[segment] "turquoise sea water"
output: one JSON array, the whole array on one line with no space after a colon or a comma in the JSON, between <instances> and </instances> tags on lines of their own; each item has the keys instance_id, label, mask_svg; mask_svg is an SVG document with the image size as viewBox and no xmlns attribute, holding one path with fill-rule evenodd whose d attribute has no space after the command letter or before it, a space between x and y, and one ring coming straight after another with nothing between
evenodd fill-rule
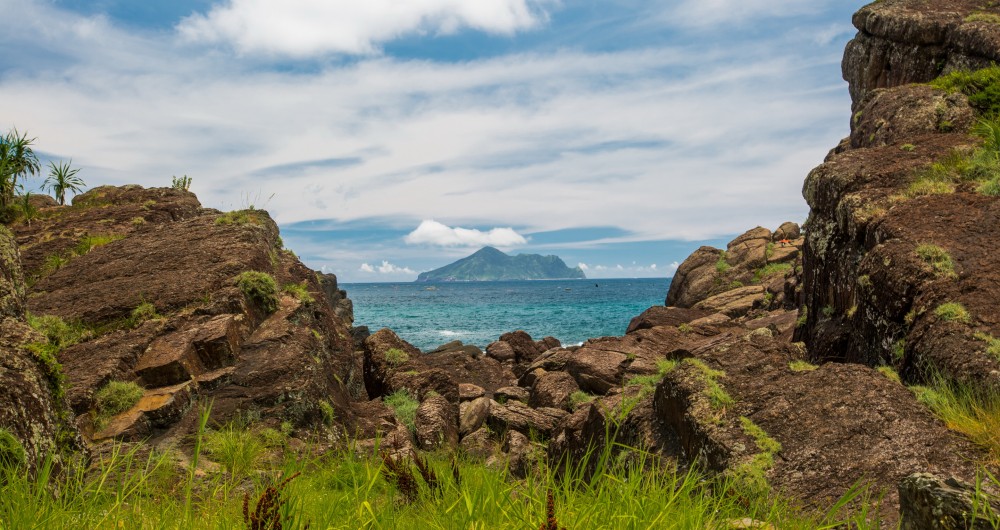
<instances>
[{"instance_id":1,"label":"turquoise sea water","mask_svg":"<svg viewBox=\"0 0 1000 530\"><path fill-rule=\"evenodd\" d=\"M631 319L650 306L663 304L671 279L610 279L441 283L375 283L342 285L354 303L355 326L368 325L373 332L387 326L415 346L426 351L453 340L484 347L505 332L522 329L536 339L549 335L556 337L565 345L576 344L593 337L622 335Z\"/></svg>"}]
</instances>

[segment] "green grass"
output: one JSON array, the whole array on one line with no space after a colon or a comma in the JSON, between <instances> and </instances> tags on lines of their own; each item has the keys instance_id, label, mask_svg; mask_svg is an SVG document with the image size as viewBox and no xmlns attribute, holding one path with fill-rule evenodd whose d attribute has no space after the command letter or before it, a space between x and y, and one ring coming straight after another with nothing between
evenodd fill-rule
<instances>
[{"instance_id":1,"label":"green grass","mask_svg":"<svg viewBox=\"0 0 1000 530\"><path fill-rule=\"evenodd\" d=\"M719 378L725 377L725 372L720 370L713 369L699 359L693 358L686 358L683 362L694 367L698 372L700 377L705 385L704 393L713 408L720 409L733 405L735 401L730 394L728 394L718 381Z\"/></svg>"},{"instance_id":2,"label":"green grass","mask_svg":"<svg viewBox=\"0 0 1000 530\"><path fill-rule=\"evenodd\" d=\"M764 279L776 274L785 274L793 268L792 264L788 263L771 263L755 271L753 277L753 282L759 282Z\"/></svg>"},{"instance_id":3,"label":"green grass","mask_svg":"<svg viewBox=\"0 0 1000 530\"><path fill-rule=\"evenodd\" d=\"M808 318L808 309L806 306L802 306L800 310L795 324L796 328L800 328L806 325Z\"/></svg>"},{"instance_id":4,"label":"green grass","mask_svg":"<svg viewBox=\"0 0 1000 530\"><path fill-rule=\"evenodd\" d=\"M989 334L981 332L974 333L974 338L986 342L986 348L985 352L1000 362L1000 339L996 338Z\"/></svg>"},{"instance_id":5,"label":"green grass","mask_svg":"<svg viewBox=\"0 0 1000 530\"><path fill-rule=\"evenodd\" d=\"M750 460L735 467L733 472L740 487L748 492L746 494L764 496L770 490L767 479L766 474L774 465L774 456L780 452L782 448L781 444L769 436L766 432L747 417L741 415L740 419L741 427L745 434L752 438L759 451Z\"/></svg>"},{"instance_id":6,"label":"green grass","mask_svg":"<svg viewBox=\"0 0 1000 530\"><path fill-rule=\"evenodd\" d=\"M429 455L428 466L438 476L440 488L434 489L416 473L412 502L394 482L379 456L366 456L349 451L330 453L321 457L285 458L270 466L265 458L255 462L266 472L246 474L242 482L212 471L203 476L175 467L163 452L143 457L118 445L87 473L78 470L56 476L47 465L35 476L3 470L4 495L0 497L0 527L18 528L246 529L242 513L245 494L252 509L266 487L295 476L281 492L279 513L284 530L321 529L513 529L540 528L548 518L546 496L551 491L553 514L558 526L574 530L670 528L683 529L728 528L733 520L753 519L787 530L846 528L878 529L876 512L857 505L866 492L855 487L824 509L805 510L780 497L748 499L741 497L732 482L670 467L657 468L641 453L627 464L612 458L611 447L589 453L592 473L583 473L583 465L559 473L542 463L523 480L514 479L505 469L435 454Z\"/></svg>"},{"instance_id":7,"label":"green grass","mask_svg":"<svg viewBox=\"0 0 1000 530\"><path fill-rule=\"evenodd\" d=\"M625 386L636 386L640 387L639 397L644 397L654 392L657 384L669 373L676 368L679 364L678 360L668 359L661 359L656 362L657 368L657 373L648 375L634 376L626 382Z\"/></svg>"},{"instance_id":8,"label":"green grass","mask_svg":"<svg viewBox=\"0 0 1000 530\"><path fill-rule=\"evenodd\" d=\"M406 389L397 391L390 395L383 398L383 402L391 409L392 409L397 420L408 428L411 432L415 430L415 417L416 411L420 404Z\"/></svg>"},{"instance_id":9,"label":"green grass","mask_svg":"<svg viewBox=\"0 0 1000 530\"><path fill-rule=\"evenodd\" d=\"M1000 176L996 176L986 181L977 187L977 193L984 195L993 197L1000 196Z\"/></svg>"},{"instance_id":10,"label":"green grass","mask_svg":"<svg viewBox=\"0 0 1000 530\"><path fill-rule=\"evenodd\" d=\"M144 389L135 382L117 381L111 381L94 394L94 406L98 417L105 420L130 409L138 403L144 394Z\"/></svg>"},{"instance_id":11,"label":"green grass","mask_svg":"<svg viewBox=\"0 0 1000 530\"><path fill-rule=\"evenodd\" d=\"M0 428L0 470L11 470L15 472L20 471L26 463L26 454L22 445L16 437L6 429Z\"/></svg>"},{"instance_id":12,"label":"green grass","mask_svg":"<svg viewBox=\"0 0 1000 530\"><path fill-rule=\"evenodd\" d=\"M936 276L946 278L956 279L959 276L955 273L953 261L949 253L943 248L933 244L925 243L917 246L915 250L916 255L929 266Z\"/></svg>"},{"instance_id":13,"label":"green grass","mask_svg":"<svg viewBox=\"0 0 1000 530\"><path fill-rule=\"evenodd\" d=\"M988 116L1000 114L1000 67L994 66L974 71L955 71L931 81L930 86L950 92L961 92L968 96L970 104L982 115ZM976 17L975 13L969 17Z\"/></svg>"},{"instance_id":14,"label":"green grass","mask_svg":"<svg viewBox=\"0 0 1000 530\"><path fill-rule=\"evenodd\" d=\"M131 312L128 322L129 327L135 327L144 322L153 319L159 318L160 316L157 312L156 308L152 303L144 301Z\"/></svg>"},{"instance_id":15,"label":"green grass","mask_svg":"<svg viewBox=\"0 0 1000 530\"><path fill-rule=\"evenodd\" d=\"M724 250L720 255L715 265L717 273L722 274L726 273L731 267L726 260L727 258L727 254Z\"/></svg>"},{"instance_id":16,"label":"green grass","mask_svg":"<svg viewBox=\"0 0 1000 530\"><path fill-rule=\"evenodd\" d=\"M34 315L30 313L27 316L28 325L44 335L49 343L61 349L85 340L89 339L92 333L87 327L77 322L67 322L58 316L50 315Z\"/></svg>"},{"instance_id":17,"label":"green grass","mask_svg":"<svg viewBox=\"0 0 1000 530\"><path fill-rule=\"evenodd\" d=\"M335 423L336 419L336 414L335 410L331 404L327 401L321 400L318 404L322 417L324 425L331 426Z\"/></svg>"},{"instance_id":18,"label":"green grass","mask_svg":"<svg viewBox=\"0 0 1000 530\"><path fill-rule=\"evenodd\" d=\"M391 348L385 352L385 358L389 365L394 367L402 365L409 361L409 355L404 350L397 348Z\"/></svg>"},{"instance_id":19,"label":"green grass","mask_svg":"<svg viewBox=\"0 0 1000 530\"><path fill-rule=\"evenodd\" d=\"M284 286L283 290L293 296L305 305L311 304L315 302L315 298L309 293L305 280L301 284L289 283Z\"/></svg>"},{"instance_id":20,"label":"green grass","mask_svg":"<svg viewBox=\"0 0 1000 530\"><path fill-rule=\"evenodd\" d=\"M73 250L74 253L81 256L87 254L94 248L106 245L112 242L122 239L124 236L116 234L106 234L104 235L87 235L81 238Z\"/></svg>"},{"instance_id":21,"label":"green grass","mask_svg":"<svg viewBox=\"0 0 1000 530\"><path fill-rule=\"evenodd\" d=\"M268 313L272 313L278 309L278 289L273 277L265 272L253 271L246 271L237 276L236 283L246 298L257 304Z\"/></svg>"},{"instance_id":22,"label":"green grass","mask_svg":"<svg viewBox=\"0 0 1000 530\"><path fill-rule=\"evenodd\" d=\"M926 405L945 423L946 427L967 436L972 442L984 448L989 454L989 464L994 465L1000 464L1000 393L993 391L978 391L967 385L945 380L940 374L930 377L930 386L916 386L911 388L919 400Z\"/></svg>"},{"instance_id":23,"label":"green grass","mask_svg":"<svg viewBox=\"0 0 1000 530\"><path fill-rule=\"evenodd\" d=\"M259 225L263 224L258 210L252 209L246 209L228 212L221 215L215 219L214 224L222 226L235 225L244 225L248 224Z\"/></svg>"},{"instance_id":24,"label":"green grass","mask_svg":"<svg viewBox=\"0 0 1000 530\"><path fill-rule=\"evenodd\" d=\"M985 22L995 24L1000 24L1000 17L996 14L990 13L978 12L967 16L964 20L966 22Z\"/></svg>"},{"instance_id":25,"label":"green grass","mask_svg":"<svg viewBox=\"0 0 1000 530\"><path fill-rule=\"evenodd\" d=\"M901 383L901 379L897 372L892 367L888 366L879 366L876 370L882 375L888 379L897 383Z\"/></svg>"},{"instance_id":26,"label":"green grass","mask_svg":"<svg viewBox=\"0 0 1000 530\"><path fill-rule=\"evenodd\" d=\"M689 333L693 331L693 327L688 323L682 323L677 326L678 331L685 334Z\"/></svg>"},{"instance_id":27,"label":"green grass","mask_svg":"<svg viewBox=\"0 0 1000 530\"><path fill-rule=\"evenodd\" d=\"M796 360L789 363L789 369L796 372L812 371L817 369L818 366L803 360Z\"/></svg>"},{"instance_id":28,"label":"green grass","mask_svg":"<svg viewBox=\"0 0 1000 530\"><path fill-rule=\"evenodd\" d=\"M934 314L943 321L950 322L970 323L970 315L960 303L954 302L949 302L940 305L935 309Z\"/></svg>"},{"instance_id":29,"label":"green grass","mask_svg":"<svg viewBox=\"0 0 1000 530\"><path fill-rule=\"evenodd\" d=\"M572 393L569 398L570 406L572 409L576 409L579 406L591 402L597 397L595 396L579 390Z\"/></svg>"},{"instance_id":30,"label":"green grass","mask_svg":"<svg viewBox=\"0 0 1000 530\"><path fill-rule=\"evenodd\" d=\"M264 438L257 433L233 425L229 425L223 429L206 432L204 441L206 452L211 459L224 467L232 476L237 478L247 476L261 465L261 461L267 449Z\"/></svg>"}]
</instances>

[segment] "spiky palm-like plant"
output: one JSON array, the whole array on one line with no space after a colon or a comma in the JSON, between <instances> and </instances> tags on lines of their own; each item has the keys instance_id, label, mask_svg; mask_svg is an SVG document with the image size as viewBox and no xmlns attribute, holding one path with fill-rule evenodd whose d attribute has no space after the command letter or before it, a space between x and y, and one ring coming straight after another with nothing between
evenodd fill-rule
<instances>
[{"instance_id":1,"label":"spiky palm-like plant","mask_svg":"<svg viewBox=\"0 0 1000 530\"><path fill-rule=\"evenodd\" d=\"M28 138L27 133L19 133L16 129L12 130L0 137L0 206L6 207L12 203L18 186L18 178L36 175L40 172L39 160L31 147L35 140L34 138Z\"/></svg>"},{"instance_id":2,"label":"spiky palm-like plant","mask_svg":"<svg viewBox=\"0 0 1000 530\"><path fill-rule=\"evenodd\" d=\"M50 168L49 175L43 184L43 189L49 189L61 206L65 204L65 195L68 190L74 193L79 193L85 185L84 181L76 175L80 170L79 168L71 169L71 161L57 164L50 162Z\"/></svg>"}]
</instances>

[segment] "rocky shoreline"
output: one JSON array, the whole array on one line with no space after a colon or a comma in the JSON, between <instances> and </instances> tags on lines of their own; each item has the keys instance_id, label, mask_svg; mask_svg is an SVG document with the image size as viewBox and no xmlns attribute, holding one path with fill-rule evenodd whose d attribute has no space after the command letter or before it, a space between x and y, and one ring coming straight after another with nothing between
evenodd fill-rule
<instances>
[{"instance_id":1,"label":"rocky shoreline","mask_svg":"<svg viewBox=\"0 0 1000 530\"><path fill-rule=\"evenodd\" d=\"M654 454L661 463L719 474L815 507L827 506L860 482L885 495L878 506L882 520L906 528L979 528L969 515L978 470L997 464L986 450L945 426L909 387L939 377L990 393L1000 388L1000 356L989 353L1000 331L996 302L1000 297L1000 199L978 193L972 183L958 182L951 193L911 194L915 173L944 158L976 148L981 140L969 134L980 113L965 94L921 85L955 69L986 66L1000 56L1000 25L970 16L986 9L971 1L884 0L863 8L853 19L860 33L846 48L843 70L853 98L851 132L806 179L803 192L811 210L806 224L751 229L720 249L701 247L679 267L663 304L634 317L624 336L595 338L568 348L549 336L538 341L521 331L506 332L484 350L456 342L423 353L390 331L354 327L352 303L333 275L312 272L281 244L278 228L264 210L224 212L204 208L187 190L130 186L97 188L75 197L71 207L40 201L38 220L1 229L0 426L20 443L29 469L49 455L78 460L120 443L189 449L204 404L210 402L213 426L242 421L288 433L295 446L318 451L344 447L406 457L418 451L457 451L525 477L537 461L578 463L594 448L614 445L617 459ZM111 415L101 411L97 395L114 381L140 386L138 402ZM411 421L386 403L403 393L415 402ZM944 318L941 306L962 307L964 318Z\"/></svg>"}]
</instances>

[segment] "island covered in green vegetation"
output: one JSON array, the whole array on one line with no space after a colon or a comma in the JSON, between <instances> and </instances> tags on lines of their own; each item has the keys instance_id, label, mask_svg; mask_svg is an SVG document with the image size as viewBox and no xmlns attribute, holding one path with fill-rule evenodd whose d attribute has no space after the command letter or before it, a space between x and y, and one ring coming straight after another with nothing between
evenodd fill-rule
<instances>
[{"instance_id":1,"label":"island covered in green vegetation","mask_svg":"<svg viewBox=\"0 0 1000 530\"><path fill-rule=\"evenodd\" d=\"M437 269L421 273L415 281L422 282L445 281L489 281L512 280L574 279L587 278L579 267L570 268L556 255L522 254L511 256L495 248L487 246L469 256Z\"/></svg>"}]
</instances>

